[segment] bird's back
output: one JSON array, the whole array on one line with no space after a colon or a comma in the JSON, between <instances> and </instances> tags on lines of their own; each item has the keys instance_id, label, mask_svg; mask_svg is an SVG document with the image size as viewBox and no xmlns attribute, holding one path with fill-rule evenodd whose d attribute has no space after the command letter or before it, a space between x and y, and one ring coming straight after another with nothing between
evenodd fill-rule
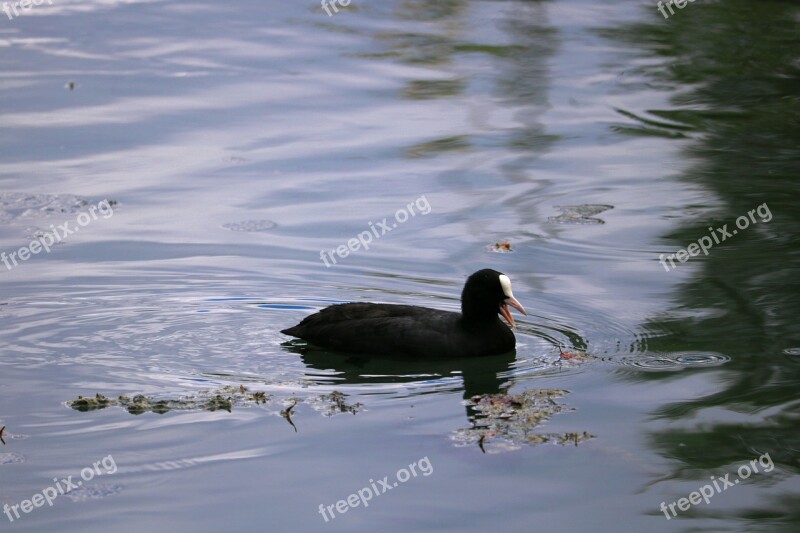
<instances>
[{"instance_id":1,"label":"bird's back","mask_svg":"<svg viewBox=\"0 0 800 533\"><path fill-rule=\"evenodd\" d=\"M470 328L464 324L460 313L406 305L358 303L332 305L306 318L299 324L282 332L303 339L313 344L328 349L364 354L435 358L478 356L513 351L515 341L513 333L497 319L496 323Z\"/></svg>"}]
</instances>

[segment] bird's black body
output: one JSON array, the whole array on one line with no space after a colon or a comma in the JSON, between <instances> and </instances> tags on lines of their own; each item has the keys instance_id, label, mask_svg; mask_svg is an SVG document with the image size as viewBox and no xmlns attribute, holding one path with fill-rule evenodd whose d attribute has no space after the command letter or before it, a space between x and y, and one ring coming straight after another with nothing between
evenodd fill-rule
<instances>
[{"instance_id":1,"label":"bird's black body","mask_svg":"<svg viewBox=\"0 0 800 533\"><path fill-rule=\"evenodd\" d=\"M405 305L362 303L350 303L333 305L307 317L299 324L282 332L326 349L361 354L427 358L473 357L500 354L512 351L515 347L515 335L500 319L498 313L506 301L513 300L512 305L525 312L510 293L510 281L506 290L499 281L500 277L508 278L496 271L487 269L476 272L469 278L462 293L462 313Z\"/></svg>"}]
</instances>

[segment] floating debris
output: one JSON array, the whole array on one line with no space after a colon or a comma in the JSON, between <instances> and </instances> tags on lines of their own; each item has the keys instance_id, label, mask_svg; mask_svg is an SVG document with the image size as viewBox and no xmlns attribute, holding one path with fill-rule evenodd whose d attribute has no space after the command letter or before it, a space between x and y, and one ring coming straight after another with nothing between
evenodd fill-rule
<instances>
[{"instance_id":1,"label":"floating debris","mask_svg":"<svg viewBox=\"0 0 800 533\"><path fill-rule=\"evenodd\" d=\"M424 100L455 96L463 92L466 86L465 79L445 79L443 80L413 80L409 82L402 93L404 98L415 100Z\"/></svg>"},{"instance_id":2,"label":"floating debris","mask_svg":"<svg viewBox=\"0 0 800 533\"><path fill-rule=\"evenodd\" d=\"M90 500L94 500L104 498L107 496L119 493L124 488L120 485L112 484L92 484L90 485L83 485L66 493L65 496L70 499L76 502L82 502Z\"/></svg>"},{"instance_id":3,"label":"floating debris","mask_svg":"<svg viewBox=\"0 0 800 533\"><path fill-rule=\"evenodd\" d=\"M494 453L517 450L524 445L536 445L550 443L563 445L570 444L576 445L594 437L586 432L580 433L537 433L532 431L558 413L573 410L554 401L566 395L569 391L554 389L537 389L514 395L497 394L476 396L465 402L476 413L473 420L473 427L456 431L452 439L460 446L477 444L483 453Z\"/></svg>"},{"instance_id":4,"label":"floating debris","mask_svg":"<svg viewBox=\"0 0 800 533\"><path fill-rule=\"evenodd\" d=\"M506 240L502 242L493 243L495 244L487 246L488 251L499 253L508 253L512 252L511 244L509 240Z\"/></svg>"},{"instance_id":5,"label":"floating debris","mask_svg":"<svg viewBox=\"0 0 800 533\"><path fill-rule=\"evenodd\" d=\"M562 206L553 206L562 211L562 215L548 217L548 222L563 224L603 224L606 222L599 218L593 216L613 208L615 206L601 204L597 205L583 204L584 205Z\"/></svg>"},{"instance_id":6,"label":"floating debris","mask_svg":"<svg viewBox=\"0 0 800 533\"><path fill-rule=\"evenodd\" d=\"M0 222L21 222L27 220L58 217L85 212L91 201L87 198L69 194L57 194L53 195L28 193L0 193ZM119 204L116 200L105 199L95 205L104 202L111 208Z\"/></svg>"},{"instance_id":7,"label":"floating debris","mask_svg":"<svg viewBox=\"0 0 800 533\"><path fill-rule=\"evenodd\" d=\"M291 419L291 413L292 409L296 406L299 401L298 399L294 398L291 401L291 405L285 409L283 409L280 413L283 418L287 420L287 422L291 425L293 429L297 432L297 428Z\"/></svg>"},{"instance_id":8,"label":"floating debris","mask_svg":"<svg viewBox=\"0 0 800 533\"><path fill-rule=\"evenodd\" d=\"M345 400L346 395L337 391L333 391L332 393L320 396L316 405L311 405L317 407L321 405L324 416L332 416L338 413L344 413L348 412L355 415L364 406L360 403L356 403L352 405L348 405Z\"/></svg>"},{"instance_id":9,"label":"floating debris","mask_svg":"<svg viewBox=\"0 0 800 533\"><path fill-rule=\"evenodd\" d=\"M241 164L249 162L250 160L246 158L233 155L229 155L222 158L223 161L227 163L236 164Z\"/></svg>"},{"instance_id":10,"label":"floating debris","mask_svg":"<svg viewBox=\"0 0 800 533\"><path fill-rule=\"evenodd\" d=\"M244 232L260 232L270 230L278 225L273 221L264 219L258 220L248 220L239 222L227 223L222 225L223 228L233 231Z\"/></svg>"},{"instance_id":11,"label":"floating debris","mask_svg":"<svg viewBox=\"0 0 800 533\"><path fill-rule=\"evenodd\" d=\"M559 348L560 352L560 360L567 361L574 363L582 363L591 360L595 359L598 357L587 354L584 350L580 350L564 351Z\"/></svg>"},{"instance_id":12,"label":"floating debris","mask_svg":"<svg viewBox=\"0 0 800 533\"><path fill-rule=\"evenodd\" d=\"M0 466L4 465L15 464L24 464L26 461L25 457L19 454L13 453L2 453L0 456Z\"/></svg>"},{"instance_id":13,"label":"floating debris","mask_svg":"<svg viewBox=\"0 0 800 533\"><path fill-rule=\"evenodd\" d=\"M127 409L132 414L138 415L151 411L159 414L163 414L169 411L170 407L166 401L155 401L143 395L136 395L131 399L125 396L119 396L119 405Z\"/></svg>"},{"instance_id":14,"label":"floating debris","mask_svg":"<svg viewBox=\"0 0 800 533\"><path fill-rule=\"evenodd\" d=\"M72 408L81 411L88 411L105 408L111 405L116 405L113 400L106 397L101 394L97 393L94 398L85 398L79 395L77 400L74 400L68 403ZM120 399L125 398L120 395Z\"/></svg>"},{"instance_id":15,"label":"floating debris","mask_svg":"<svg viewBox=\"0 0 800 533\"><path fill-rule=\"evenodd\" d=\"M471 150L471 144L468 136L464 135L456 135L458 136L447 137L433 140L414 145L407 149L407 155L411 158L415 159L420 158L433 157L444 153L453 152L465 152Z\"/></svg>"},{"instance_id":16,"label":"floating debris","mask_svg":"<svg viewBox=\"0 0 800 533\"><path fill-rule=\"evenodd\" d=\"M48 231L37 226L28 226L24 228L23 233L26 238L31 239L41 240L46 239L47 234L51 236L49 240L53 240L53 235L52 231ZM51 247L60 246L67 242L58 238L53 244L50 244Z\"/></svg>"},{"instance_id":17,"label":"floating debris","mask_svg":"<svg viewBox=\"0 0 800 533\"><path fill-rule=\"evenodd\" d=\"M175 399L157 399L151 396L137 395L131 397L123 395L116 398L107 397L99 393L92 397L77 396L79 398L67 402L68 406L79 411L92 411L114 406L124 408L131 414L138 415L149 412L163 414L175 410L198 410L215 411L222 410L231 412L234 406L241 407L264 405L272 402L273 398L262 391L250 391L243 385L228 386L212 391L200 391L195 394ZM298 403L306 403L327 417L339 413L358 413L363 407L362 403L348 404L344 393L333 391L332 393L304 399L295 397L284 401L280 415L297 431L296 427L292 419L293 410Z\"/></svg>"},{"instance_id":18,"label":"floating debris","mask_svg":"<svg viewBox=\"0 0 800 533\"><path fill-rule=\"evenodd\" d=\"M6 438L13 440L22 440L28 438L28 435L13 434L6 431L6 426L2 426L0 429L0 441L3 445L7 445Z\"/></svg>"},{"instance_id":19,"label":"floating debris","mask_svg":"<svg viewBox=\"0 0 800 533\"><path fill-rule=\"evenodd\" d=\"M112 406L118 406L126 409L129 413L137 415L149 412L163 414L173 410L185 410L198 409L210 411L224 410L230 412L234 405L241 406L265 404L269 398L264 392L249 392L245 386L229 386L217 391L201 391L193 396L176 399L157 399L143 395L137 395L130 397L122 395L117 398L110 398L98 393L95 397L85 397L79 396L78 399L67 402L69 406L78 411L89 411L101 409Z\"/></svg>"},{"instance_id":20,"label":"floating debris","mask_svg":"<svg viewBox=\"0 0 800 533\"><path fill-rule=\"evenodd\" d=\"M538 434L531 435L528 440L528 444L542 444L551 443L561 445L572 445L577 446L581 442L587 441L595 437L594 436L585 431L581 433L574 432L560 433Z\"/></svg>"}]
</instances>

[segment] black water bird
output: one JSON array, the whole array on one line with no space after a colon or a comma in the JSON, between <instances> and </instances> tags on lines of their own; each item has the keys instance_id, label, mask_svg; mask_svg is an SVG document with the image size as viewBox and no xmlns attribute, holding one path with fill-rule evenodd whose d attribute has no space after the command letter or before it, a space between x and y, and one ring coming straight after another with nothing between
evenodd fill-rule
<instances>
[{"instance_id":1,"label":"black water bird","mask_svg":"<svg viewBox=\"0 0 800 533\"><path fill-rule=\"evenodd\" d=\"M526 316L524 308L513 296L510 279L506 275L491 269L483 269L472 274L465 283L461 298L461 313L407 305L364 303L349 303L332 305L305 318L296 326L283 330L282 333L303 339L312 344L326 349L359 354L428 358L477 357L507 353L515 349L515 335L500 319L498 313L504 317L512 328L516 326L508 306L514 307Z\"/></svg>"}]
</instances>

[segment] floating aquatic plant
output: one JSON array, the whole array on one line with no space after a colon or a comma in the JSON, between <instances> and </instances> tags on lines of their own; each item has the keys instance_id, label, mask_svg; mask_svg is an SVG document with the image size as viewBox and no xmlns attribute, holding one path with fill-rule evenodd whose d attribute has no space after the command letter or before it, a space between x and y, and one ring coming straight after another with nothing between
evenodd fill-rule
<instances>
[{"instance_id":1,"label":"floating aquatic plant","mask_svg":"<svg viewBox=\"0 0 800 533\"><path fill-rule=\"evenodd\" d=\"M474 412L473 427L457 430L453 438L457 445L477 445L486 454L488 446L491 452L507 451L520 449L522 445L535 445L549 443L575 445L594 437L586 432L552 433L540 433L533 430L556 414L573 410L555 401L567 395L569 391L554 389L535 389L512 395L506 394L484 395L475 396L465 402Z\"/></svg>"},{"instance_id":2,"label":"floating aquatic plant","mask_svg":"<svg viewBox=\"0 0 800 533\"><path fill-rule=\"evenodd\" d=\"M78 398L67 402L67 406L82 412L104 409L108 407L120 407L135 415L151 412L158 414L163 414L175 410L198 410L215 411L222 410L231 412L234 407L246 407L269 404L274 398L262 391L251 391L242 385L238 386L227 386L217 390L210 391L206 390L177 398L165 398L159 399L141 394L130 397L123 395L114 398L98 393L93 397L78 396ZM288 400L289 404L283 403L284 407L279 414L297 431L296 427L292 419L293 410L298 403L305 402L311 407L327 416L346 412L357 414L363 407L361 403L350 404L346 403L346 395L338 391L332 393L315 396L306 399L294 397Z\"/></svg>"},{"instance_id":3,"label":"floating aquatic plant","mask_svg":"<svg viewBox=\"0 0 800 533\"><path fill-rule=\"evenodd\" d=\"M567 224L605 224L604 220L593 216L613 208L615 206L602 204L596 205L584 204L580 205L554 206L563 212L560 215L548 217L548 222L552 223Z\"/></svg>"}]
</instances>

